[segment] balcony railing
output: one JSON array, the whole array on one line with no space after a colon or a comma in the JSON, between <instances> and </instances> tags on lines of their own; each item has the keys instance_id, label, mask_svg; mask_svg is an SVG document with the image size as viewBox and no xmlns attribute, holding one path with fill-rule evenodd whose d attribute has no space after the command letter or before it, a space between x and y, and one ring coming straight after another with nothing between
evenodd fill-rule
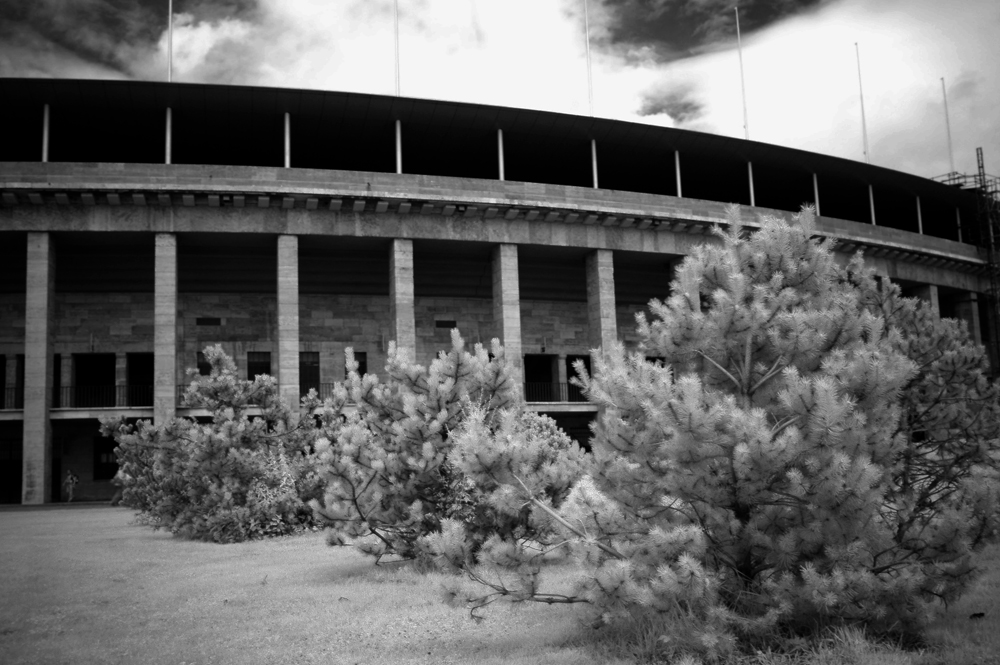
<instances>
[{"instance_id":1,"label":"balcony railing","mask_svg":"<svg viewBox=\"0 0 1000 665\"><path fill-rule=\"evenodd\" d=\"M0 395L2 399L2 403L0 403L0 409L8 410L23 409L24 403L24 389L16 387L6 387Z\"/></svg>"},{"instance_id":2,"label":"balcony railing","mask_svg":"<svg viewBox=\"0 0 1000 665\"><path fill-rule=\"evenodd\" d=\"M525 400L530 403L573 402L586 402L587 400L580 388L574 384L547 382L543 383L533 382L524 383Z\"/></svg>"},{"instance_id":3,"label":"balcony railing","mask_svg":"<svg viewBox=\"0 0 1000 665\"><path fill-rule=\"evenodd\" d=\"M151 407L153 403L153 385L127 385L121 386L106 385L102 386L63 386L55 396L53 408L75 409L92 408L142 407Z\"/></svg>"},{"instance_id":4,"label":"balcony railing","mask_svg":"<svg viewBox=\"0 0 1000 665\"><path fill-rule=\"evenodd\" d=\"M52 407L67 409L131 407L151 407L153 403L153 386L65 386L55 393ZM578 386L566 383L530 382L524 384L525 400L530 403L552 403L563 402L578 403L588 401ZM3 400L0 404L0 409L8 410L23 409L24 390L8 386L2 393ZM321 400L333 396L334 383L322 383L318 390ZM189 384L176 385L176 397L178 407L182 405L184 394Z\"/></svg>"}]
</instances>

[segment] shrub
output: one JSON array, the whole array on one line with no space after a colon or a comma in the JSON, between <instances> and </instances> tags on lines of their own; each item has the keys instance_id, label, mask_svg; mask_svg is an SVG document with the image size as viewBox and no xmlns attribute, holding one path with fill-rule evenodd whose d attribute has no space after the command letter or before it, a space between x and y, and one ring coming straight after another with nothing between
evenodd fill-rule
<instances>
[{"instance_id":1,"label":"shrub","mask_svg":"<svg viewBox=\"0 0 1000 665\"><path fill-rule=\"evenodd\" d=\"M376 557L376 561L389 554L409 559L422 558L421 537L439 530L442 519L458 519L475 529L493 529L487 508L479 503L480 490L446 461L451 447L449 435L474 407L480 409L487 419L494 419L505 408L519 408L521 390L509 373L501 345L494 339L491 355L478 343L473 353L467 352L457 330L452 331L452 350L437 356L428 369L411 361L391 343L386 368L387 382L381 383L376 375L359 376L353 354L348 350L349 380L336 386L327 407L344 421L316 444L325 489L322 501L312 502L317 513L331 528L329 539L332 545L353 541L361 550ZM357 407L352 411L343 408L350 399Z\"/></svg>"},{"instance_id":2,"label":"shrub","mask_svg":"<svg viewBox=\"0 0 1000 665\"><path fill-rule=\"evenodd\" d=\"M205 349L205 357L211 365L211 374L193 381L185 394L185 404L207 408L213 417L209 424L182 417L157 427L147 420L130 426L122 420L109 419L102 422L102 432L115 437L119 465L124 476L123 503L144 513L148 522L190 539L230 542L288 534L313 525L312 511L305 502L318 495L319 481L311 448L319 433L313 417L300 417L279 400L274 378L259 375L254 381L239 380L234 362L217 346ZM318 405L314 394L303 400L307 414ZM261 415L250 417L246 410L256 405Z\"/></svg>"}]
</instances>

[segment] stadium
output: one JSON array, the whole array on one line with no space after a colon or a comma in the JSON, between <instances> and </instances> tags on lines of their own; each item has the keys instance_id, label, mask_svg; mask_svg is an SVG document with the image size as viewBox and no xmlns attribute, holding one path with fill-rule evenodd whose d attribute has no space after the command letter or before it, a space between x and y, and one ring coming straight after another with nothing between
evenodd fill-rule
<instances>
[{"instance_id":1,"label":"stadium","mask_svg":"<svg viewBox=\"0 0 1000 665\"><path fill-rule=\"evenodd\" d=\"M910 294L934 302L943 316L965 319L975 340L994 348L989 301L996 273L983 212L983 192L961 177L942 182L849 160L733 138L598 118L503 107L354 93L129 81L0 79L0 118L6 134L0 145L0 354L4 389L0 397L0 502L32 504L64 500L60 481L70 469L80 478L77 499L104 499L113 494L114 443L97 435L97 418L108 413L157 420L200 413L180 406L179 398L204 346L221 343L245 376L272 373L288 401L313 388L322 394L344 376L344 348L353 347L363 367L378 374L392 340L424 364L450 345L450 331L457 327L469 344L499 338L517 364L530 408L551 415L573 436L584 439L594 410L569 382L572 363L615 339L636 345L635 316L653 298L665 298L674 268L736 202L749 222L765 212L788 216L806 204L816 207L820 233L835 238L844 258L862 249L869 264Z\"/></svg>"}]
</instances>

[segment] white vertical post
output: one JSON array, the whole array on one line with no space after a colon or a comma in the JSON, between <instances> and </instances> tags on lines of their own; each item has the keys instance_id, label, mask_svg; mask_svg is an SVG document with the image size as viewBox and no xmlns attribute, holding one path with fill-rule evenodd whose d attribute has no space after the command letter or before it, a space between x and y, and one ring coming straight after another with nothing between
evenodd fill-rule
<instances>
[{"instance_id":1,"label":"white vertical post","mask_svg":"<svg viewBox=\"0 0 1000 665\"><path fill-rule=\"evenodd\" d=\"M941 80L942 91L944 103L948 148L950 169L950 173L955 173L955 167L953 155L952 137L951 135L947 96L944 76Z\"/></svg>"},{"instance_id":2,"label":"white vertical post","mask_svg":"<svg viewBox=\"0 0 1000 665\"><path fill-rule=\"evenodd\" d=\"M868 141L866 123L864 104L863 90L861 72L860 55L857 41L855 44L857 60L859 83L859 90L861 105L862 124L863 136L863 146L866 162L866 163L870 163L870 151Z\"/></svg>"},{"instance_id":3,"label":"white vertical post","mask_svg":"<svg viewBox=\"0 0 1000 665\"><path fill-rule=\"evenodd\" d=\"M817 217L821 216L820 207L820 199L818 183L818 176L814 171L813 176L814 202L815 202L816 214Z\"/></svg>"},{"instance_id":4,"label":"white vertical post","mask_svg":"<svg viewBox=\"0 0 1000 665\"><path fill-rule=\"evenodd\" d=\"M741 87L743 106L743 117L745 133L745 139L749 141L749 133L747 107L745 91L744 72L740 31L738 6L735 6L734 9L736 17L736 25L738 41L738 48L740 69Z\"/></svg>"},{"instance_id":5,"label":"white vertical post","mask_svg":"<svg viewBox=\"0 0 1000 665\"><path fill-rule=\"evenodd\" d=\"M593 101L592 76L589 30L589 20L588 1L584 0L585 18L586 50L588 85L588 95L590 116L594 116Z\"/></svg>"},{"instance_id":6,"label":"white vertical post","mask_svg":"<svg viewBox=\"0 0 1000 665\"><path fill-rule=\"evenodd\" d=\"M591 142L592 164L593 186L594 189L598 189L598 172L597 157L596 140L592 138Z\"/></svg>"},{"instance_id":7,"label":"white vertical post","mask_svg":"<svg viewBox=\"0 0 1000 665\"><path fill-rule=\"evenodd\" d=\"M290 113L287 111L284 115L284 168L291 168L291 141L290 118Z\"/></svg>"},{"instance_id":8,"label":"white vertical post","mask_svg":"<svg viewBox=\"0 0 1000 665\"><path fill-rule=\"evenodd\" d=\"M922 214L920 197L916 195L916 207L918 227L918 233L923 234L922 218Z\"/></svg>"},{"instance_id":9,"label":"white vertical post","mask_svg":"<svg viewBox=\"0 0 1000 665\"><path fill-rule=\"evenodd\" d=\"M498 158L499 176L499 180L505 180L505 172L504 151L503 134L502 129L498 128L497 133Z\"/></svg>"},{"instance_id":10,"label":"white vertical post","mask_svg":"<svg viewBox=\"0 0 1000 665\"><path fill-rule=\"evenodd\" d=\"M395 88L396 96L400 97L400 75L399 52L399 34L398 11L398 0L394 0L393 14L394 20L394 32L395 54Z\"/></svg>"},{"instance_id":11,"label":"white vertical post","mask_svg":"<svg viewBox=\"0 0 1000 665\"><path fill-rule=\"evenodd\" d=\"M166 113L165 151L165 164L172 164L172 109L167 106Z\"/></svg>"},{"instance_id":12,"label":"white vertical post","mask_svg":"<svg viewBox=\"0 0 1000 665\"><path fill-rule=\"evenodd\" d=\"M750 202L751 207L756 207L755 198L754 180L753 175L752 162L748 161L747 165L748 167L749 186Z\"/></svg>"},{"instance_id":13,"label":"white vertical post","mask_svg":"<svg viewBox=\"0 0 1000 665\"><path fill-rule=\"evenodd\" d=\"M50 111L48 103L43 105L43 126L42 149L42 162L48 162L50 130Z\"/></svg>"},{"instance_id":14,"label":"white vertical post","mask_svg":"<svg viewBox=\"0 0 1000 665\"><path fill-rule=\"evenodd\" d=\"M958 239L959 242L963 242L962 224L961 223L960 209L956 206L956 220Z\"/></svg>"},{"instance_id":15,"label":"white vertical post","mask_svg":"<svg viewBox=\"0 0 1000 665\"><path fill-rule=\"evenodd\" d=\"M173 0L169 0L168 5L168 33L167 48L168 70L168 83L172 81L172 43L173 31L172 27L173 21L173 12L172 8L173 4Z\"/></svg>"},{"instance_id":16,"label":"white vertical post","mask_svg":"<svg viewBox=\"0 0 1000 665\"><path fill-rule=\"evenodd\" d=\"M876 226L876 220L874 202L873 187L870 183L868 187L869 195L870 208L871 220L871 224Z\"/></svg>"},{"instance_id":17,"label":"white vertical post","mask_svg":"<svg viewBox=\"0 0 1000 665\"><path fill-rule=\"evenodd\" d=\"M682 191L681 168L679 151L675 150L674 153L675 170L677 198L682 197Z\"/></svg>"},{"instance_id":18,"label":"white vertical post","mask_svg":"<svg viewBox=\"0 0 1000 665\"><path fill-rule=\"evenodd\" d=\"M401 121L397 119L395 122L395 134L396 156L396 174L402 174L402 156L401 133Z\"/></svg>"}]
</instances>

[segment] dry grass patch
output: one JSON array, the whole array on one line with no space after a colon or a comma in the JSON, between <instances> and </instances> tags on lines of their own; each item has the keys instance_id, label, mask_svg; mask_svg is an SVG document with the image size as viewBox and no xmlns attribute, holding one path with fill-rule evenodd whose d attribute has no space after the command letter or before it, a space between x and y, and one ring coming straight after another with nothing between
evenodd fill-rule
<instances>
[{"instance_id":1,"label":"dry grass patch","mask_svg":"<svg viewBox=\"0 0 1000 665\"><path fill-rule=\"evenodd\" d=\"M130 510L94 507L7 510L0 513L0 565L5 572L0 581L0 652L5 663L400 663L588 663L609 662L586 647L575 608L491 606L483 623L472 622L466 612L445 606L438 595L443 575L420 575L402 566L377 568L352 549L326 547L321 533L227 546L186 541L133 524Z\"/></svg>"}]
</instances>

